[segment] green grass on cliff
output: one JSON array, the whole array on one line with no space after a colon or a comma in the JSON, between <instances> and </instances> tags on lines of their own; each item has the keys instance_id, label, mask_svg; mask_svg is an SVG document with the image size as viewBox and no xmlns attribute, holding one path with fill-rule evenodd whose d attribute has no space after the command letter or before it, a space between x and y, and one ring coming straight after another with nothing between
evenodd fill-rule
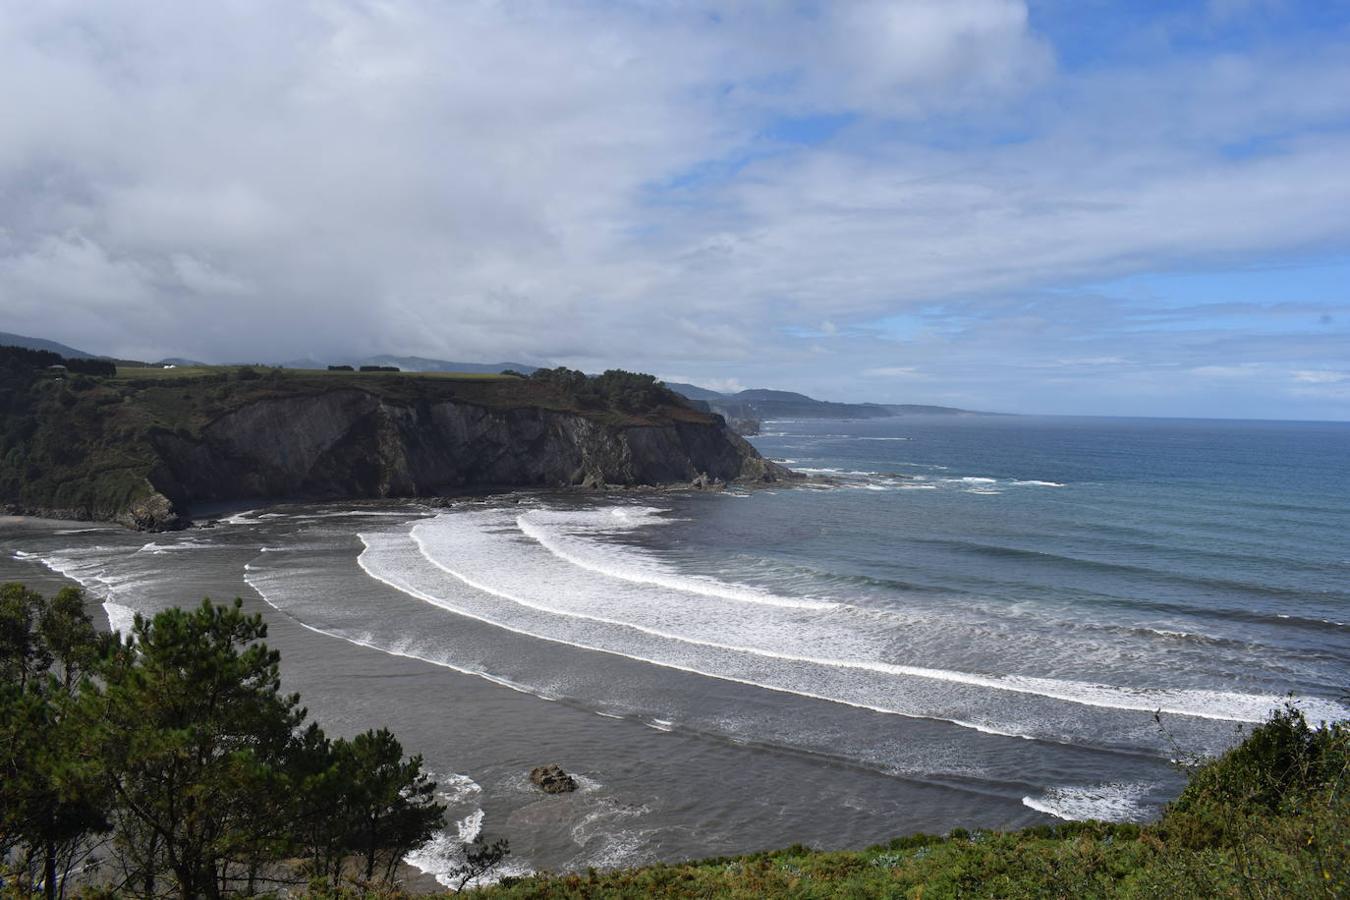
<instances>
[{"instance_id":1,"label":"green grass on cliff","mask_svg":"<svg viewBox=\"0 0 1350 900\"><path fill-rule=\"evenodd\" d=\"M1142 900L1201 897L1263 898L1344 898L1350 895L1350 732L1346 722L1313 730L1298 713L1286 709L1255 730L1229 754L1195 769L1182 796L1152 825L1068 823L1003 833L955 831L944 837L914 835L861 851L817 852L801 847L744 856L606 872L532 876L478 891L472 895L489 900L539 900L559 898L874 898L1138 898Z\"/></svg>"}]
</instances>

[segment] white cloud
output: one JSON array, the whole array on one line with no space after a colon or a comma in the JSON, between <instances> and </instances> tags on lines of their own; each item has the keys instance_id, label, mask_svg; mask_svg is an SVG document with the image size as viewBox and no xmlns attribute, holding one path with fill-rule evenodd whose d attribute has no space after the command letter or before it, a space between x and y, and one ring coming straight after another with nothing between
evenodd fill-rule
<instances>
[{"instance_id":1,"label":"white cloud","mask_svg":"<svg viewBox=\"0 0 1350 900\"><path fill-rule=\"evenodd\" d=\"M911 366L900 367L891 366L887 367L876 367L865 369L862 374L868 377L905 378L912 379L922 379L928 377L915 367Z\"/></svg>"},{"instance_id":2,"label":"white cloud","mask_svg":"<svg viewBox=\"0 0 1350 900\"><path fill-rule=\"evenodd\" d=\"M1260 366L1253 364L1244 364L1242 365L1214 365L1194 367L1189 370L1190 374L1206 379L1248 379L1268 376L1269 373Z\"/></svg>"},{"instance_id":3,"label":"white cloud","mask_svg":"<svg viewBox=\"0 0 1350 900\"><path fill-rule=\"evenodd\" d=\"M777 3L599 6L576 0L553 3L319 0L306 4L0 2L0 83L27 87L0 93L0 293L5 327L113 353L239 359L379 351L715 374L738 383L819 385L841 396L859 388L833 380L839 359L849 359L849 377L917 379L995 397L1033 370L1148 366L1155 351L1180 369L1228 365L1215 352L1153 334L1147 347L1081 339L1105 301L1084 294L1049 315L1016 313L1014 298L1120 274L1338 250L1350 244L1350 52L1334 33L1314 45L1155 57L1143 64L1065 71L1022 0L872 0L789 8ZM871 321L937 309L913 334L915 366L890 366L896 349L865 338ZM1237 356L1299 373L1334 367L1334 351L1305 341L1295 357ZM835 140L772 138L782 123L824 114L846 123ZM1002 367L980 387L962 380Z\"/></svg>"},{"instance_id":4,"label":"white cloud","mask_svg":"<svg viewBox=\"0 0 1350 900\"><path fill-rule=\"evenodd\" d=\"M1350 372L1318 370L1293 371L1292 375L1295 381L1303 383L1323 385L1328 384L1337 384L1350 381Z\"/></svg>"}]
</instances>

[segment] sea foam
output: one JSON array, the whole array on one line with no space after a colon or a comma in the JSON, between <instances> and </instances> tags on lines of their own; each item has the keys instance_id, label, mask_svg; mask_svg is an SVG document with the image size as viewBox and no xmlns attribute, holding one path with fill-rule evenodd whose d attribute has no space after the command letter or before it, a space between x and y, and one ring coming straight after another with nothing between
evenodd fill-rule
<instances>
[{"instance_id":1,"label":"sea foam","mask_svg":"<svg viewBox=\"0 0 1350 900\"><path fill-rule=\"evenodd\" d=\"M1066 820L1096 820L1110 822L1136 822L1146 820L1152 811L1142 800L1154 786L1149 784L1109 783L1089 786L1067 786L1051 788L1041 795L1022 797L1022 803L1029 808Z\"/></svg>"},{"instance_id":2,"label":"sea foam","mask_svg":"<svg viewBox=\"0 0 1350 900\"><path fill-rule=\"evenodd\" d=\"M562 513L543 510L533 511L517 517L516 523L521 532L534 540L555 556L573 565L608 577L716 598L794 608L825 610L837 607L836 603L814 599L782 596L748 586L730 584L705 576L684 574L646 554L631 548L618 548L614 545L588 538L615 526L631 529L665 521L658 516L663 511L650 508L617 508L610 511L612 521L598 520L595 514Z\"/></svg>"},{"instance_id":3,"label":"sea foam","mask_svg":"<svg viewBox=\"0 0 1350 900\"><path fill-rule=\"evenodd\" d=\"M362 535L368 547L358 560L368 574L413 596L454 612L521 634L727 680L896 714L936 718L991 732L1056 739L1067 732L1102 729L1100 720L1085 721L1047 702L1143 713L1160 712L1202 719L1258 722L1281 702L1278 696L1212 690L1122 687L1068 679L975 673L897 663L870 656L874 635L852 632L827 619L772 622L757 612L758 621L747 621L749 607L734 617L721 605L702 623L697 605L680 607L670 594L607 579L590 585L584 575L524 552L509 528L451 513L412 528L412 547L399 532ZM1338 712L1343 708L1331 701L1312 699L1304 702L1314 711ZM803 654L802 646L851 651L841 655ZM1023 695L1032 706L996 700L998 696ZM779 611L776 615L808 615L808 611ZM969 715L952 714L963 707Z\"/></svg>"}]
</instances>

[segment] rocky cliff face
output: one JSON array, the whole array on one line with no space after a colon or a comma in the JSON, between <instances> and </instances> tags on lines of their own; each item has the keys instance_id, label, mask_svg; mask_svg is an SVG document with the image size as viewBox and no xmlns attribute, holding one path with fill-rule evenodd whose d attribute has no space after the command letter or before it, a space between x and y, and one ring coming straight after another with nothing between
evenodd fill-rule
<instances>
[{"instance_id":1,"label":"rocky cliff face","mask_svg":"<svg viewBox=\"0 0 1350 900\"><path fill-rule=\"evenodd\" d=\"M131 523L143 528L169 525L193 503L259 497L307 498L433 496L462 490L536 486L599 485L657 485L691 481L702 476L723 481L773 481L790 473L765 459L717 419L623 426L579 414L534 407L490 408L454 401L399 403L359 390L339 390L316 395L261 400L231 412L208 424L197 438L161 431L153 439L159 462L149 477L152 487L166 502L150 502Z\"/></svg>"}]
</instances>

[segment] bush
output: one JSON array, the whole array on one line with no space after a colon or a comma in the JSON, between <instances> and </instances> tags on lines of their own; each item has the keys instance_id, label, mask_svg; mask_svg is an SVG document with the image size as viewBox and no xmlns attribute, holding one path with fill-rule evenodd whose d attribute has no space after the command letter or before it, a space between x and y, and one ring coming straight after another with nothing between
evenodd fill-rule
<instances>
[{"instance_id":1,"label":"bush","mask_svg":"<svg viewBox=\"0 0 1350 900\"><path fill-rule=\"evenodd\" d=\"M1187 787L1171 808L1173 812L1185 813L1210 805L1244 808L1252 812L1279 813L1296 806L1331 777L1346 770L1347 762L1346 732L1343 723L1317 729L1312 728L1298 709L1290 705L1277 712L1229 753L1203 766L1193 773Z\"/></svg>"},{"instance_id":2,"label":"bush","mask_svg":"<svg viewBox=\"0 0 1350 900\"><path fill-rule=\"evenodd\" d=\"M1266 820L1305 812L1327 785L1350 774L1350 728L1343 722L1312 729L1300 711L1290 705L1253 730L1244 741L1223 756L1201 765L1192 773L1187 787L1169 809L1161 827L1169 839L1193 848L1218 846L1250 832L1254 819Z\"/></svg>"}]
</instances>

